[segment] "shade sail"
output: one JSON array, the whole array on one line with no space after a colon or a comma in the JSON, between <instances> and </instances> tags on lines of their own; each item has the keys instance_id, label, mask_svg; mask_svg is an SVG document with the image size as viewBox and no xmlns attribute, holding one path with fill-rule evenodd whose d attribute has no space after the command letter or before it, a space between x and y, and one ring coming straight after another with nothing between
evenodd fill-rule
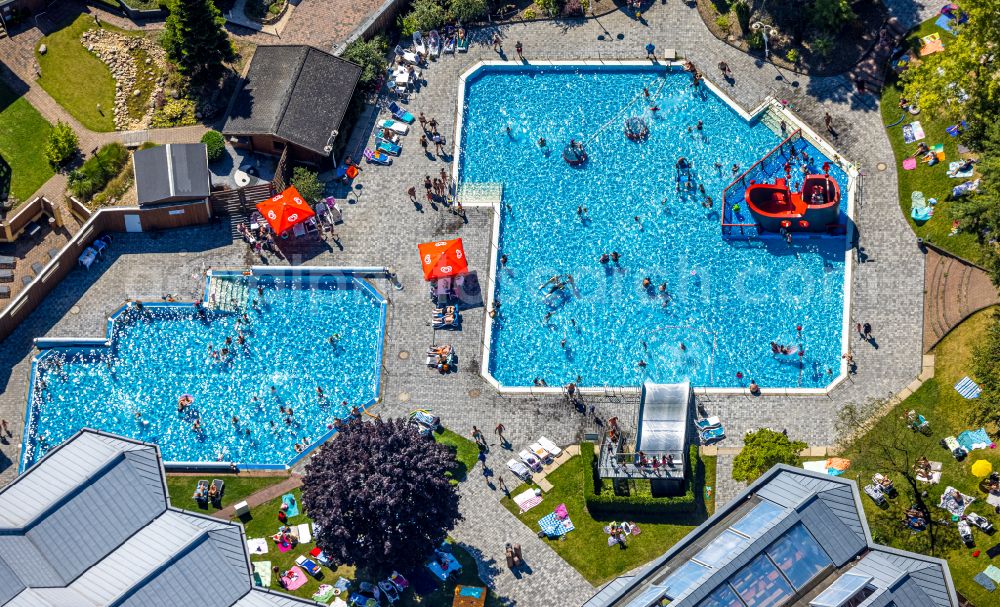
<instances>
[{"instance_id":1,"label":"shade sail","mask_svg":"<svg viewBox=\"0 0 1000 607\"><path fill-rule=\"evenodd\" d=\"M276 233L282 233L316 214L301 196L294 186L291 186L279 194L265 201L259 203L255 206Z\"/></svg>"},{"instance_id":2,"label":"shade sail","mask_svg":"<svg viewBox=\"0 0 1000 607\"><path fill-rule=\"evenodd\" d=\"M429 242L418 245L425 280L431 280L464 274L468 272L468 265L461 238L452 240Z\"/></svg>"}]
</instances>

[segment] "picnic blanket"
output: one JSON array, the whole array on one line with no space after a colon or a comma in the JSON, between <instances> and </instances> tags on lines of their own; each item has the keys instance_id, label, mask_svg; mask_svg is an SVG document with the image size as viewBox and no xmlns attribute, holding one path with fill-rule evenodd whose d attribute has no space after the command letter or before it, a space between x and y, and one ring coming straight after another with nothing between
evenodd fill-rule
<instances>
[{"instance_id":1,"label":"picnic blanket","mask_svg":"<svg viewBox=\"0 0 1000 607\"><path fill-rule=\"evenodd\" d=\"M935 22L935 25L950 33L954 34L951 24L952 19L949 15L941 14Z\"/></svg>"},{"instance_id":2,"label":"picnic blanket","mask_svg":"<svg viewBox=\"0 0 1000 607\"><path fill-rule=\"evenodd\" d=\"M956 390L964 399L976 399L981 393L981 388L967 376L954 385Z\"/></svg>"},{"instance_id":3,"label":"picnic blanket","mask_svg":"<svg viewBox=\"0 0 1000 607\"><path fill-rule=\"evenodd\" d=\"M252 554L263 554L268 552L268 545L265 538L250 538L246 540L248 551Z\"/></svg>"},{"instance_id":4,"label":"picnic blanket","mask_svg":"<svg viewBox=\"0 0 1000 607\"><path fill-rule=\"evenodd\" d=\"M435 551L435 557L426 563L426 567L439 579L444 582L448 577L453 571L461 571L461 565L451 553L440 550ZM444 567L440 561L444 561L446 567Z\"/></svg>"},{"instance_id":5,"label":"picnic blanket","mask_svg":"<svg viewBox=\"0 0 1000 607\"><path fill-rule=\"evenodd\" d=\"M962 516L965 510L976 498L960 493L962 499L960 501L953 495L954 487L948 486L941 497L938 507L946 510L954 516Z\"/></svg>"},{"instance_id":6,"label":"picnic blanket","mask_svg":"<svg viewBox=\"0 0 1000 607\"><path fill-rule=\"evenodd\" d=\"M308 579L304 571L299 566L294 566L285 573L287 574L281 577L287 590L295 590L304 585L308 580Z\"/></svg>"},{"instance_id":7,"label":"picnic blanket","mask_svg":"<svg viewBox=\"0 0 1000 607\"><path fill-rule=\"evenodd\" d=\"M906 158L902 163L902 168L905 170L914 170L917 165L916 159L911 157L912 158Z\"/></svg>"},{"instance_id":8,"label":"picnic blanket","mask_svg":"<svg viewBox=\"0 0 1000 607\"><path fill-rule=\"evenodd\" d=\"M929 153L924 156L922 160L923 162L927 162L929 166L945 160L946 156L944 151L943 144L935 144L929 148Z\"/></svg>"},{"instance_id":9,"label":"picnic blanket","mask_svg":"<svg viewBox=\"0 0 1000 607\"><path fill-rule=\"evenodd\" d=\"M310 527L309 523L303 523L296 526L297 535L299 539L299 543L310 543L312 540L312 536L310 532Z\"/></svg>"},{"instance_id":10,"label":"picnic blanket","mask_svg":"<svg viewBox=\"0 0 1000 607\"><path fill-rule=\"evenodd\" d=\"M541 503L543 499L542 496L536 494L533 489L529 489L513 497L513 501L519 506L521 514L527 511Z\"/></svg>"},{"instance_id":11,"label":"picnic blanket","mask_svg":"<svg viewBox=\"0 0 1000 607\"><path fill-rule=\"evenodd\" d=\"M923 45L919 51L919 56L927 56L939 52L943 52L945 48L941 39L940 33L934 33L920 39Z\"/></svg>"},{"instance_id":12,"label":"picnic blanket","mask_svg":"<svg viewBox=\"0 0 1000 607\"><path fill-rule=\"evenodd\" d=\"M259 561L257 562L252 562L254 583L258 586L266 587L270 587L272 579L271 561Z\"/></svg>"},{"instance_id":13,"label":"picnic blanket","mask_svg":"<svg viewBox=\"0 0 1000 607\"><path fill-rule=\"evenodd\" d=\"M957 441L962 447L968 451L979 449L985 449L990 447L993 443L984 428L973 431L967 430L958 435Z\"/></svg>"},{"instance_id":14,"label":"picnic blanket","mask_svg":"<svg viewBox=\"0 0 1000 607\"><path fill-rule=\"evenodd\" d=\"M285 511L286 516L289 518L299 515L299 508L296 500L293 494L289 493L282 496L282 504L287 504L287 508Z\"/></svg>"},{"instance_id":15,"label":"picnic blanket","mask_svg":"<svg viewBox=\"0 0 1000 607\"><path fill-rule=\"evenodd\" d=\"M990 565L982 572L992 580L996 582L1000 583L1000 568L993 565Z\"/></svg>"},{"instance_id":16,"label":"picnic blanket","mask_svg":"<svg viewBox=\"0 0 1000 607\"><path fill-rule=\"evenodd\" d=\"M950 178L967 178L972 177L975 169L971 168L964 171L958 171L959 168L965 161L953 161L949 163L949 168L947 173Z\"/></svg>"},{"instance_id":17,"label":"picnic blanket","mask_svg":"<svg viewBox=\"0 0 1000 607\"><path fill-rule=\"evenodd\" d=\"M538 525L545 534L550 537L559 537L575 529L573 524L569 517L561 520L557 518L556 514L553 512L538 521Z\"/></svg>"},{"instance_id":18,"label":"picnic blanket","mask_svg":"<svg viewBox=\"0 0 1000 607\"><path fill-rule=\"evenodd\" d=\"M827 459L825 463L827 470L827 474L835 476L838 476L851 467L851 461L845 458L833 457Z\"/></svg>"},{"instance_id":19,"label":"picnic blanket","mask_svg":"<svg viewBox=\"0 0 1000 607\"><path fill-rule=\"evenodd\" d=\"M953 187L952 194L952 198L958 198L965 195L967 193L972 192L977 190L980 183L980 178L973 181L968 181L962 184Z\"/></svg>"},{"instance_id":20,"label":"picnic blanket","mask_svg":"<svg viewBox=\"0 0 1000 607\"><path fill-rule=\"evenodd\" d=\"M911 123L903 126L904 143L912 143L920 140L924 138L925 134L920 121L915 121Z\"/></svg>"},{"instance_id":21,"label":"picnic blanket","mask_svg":"<svg viewBox=\"0 0 1000 607\"><path fill-rule=\"evenodd\" d=\"M973 578L975 582L990 592L994 591L996 587L995 584L984 572L980 572Z\"/></svg>"}]
</instances>

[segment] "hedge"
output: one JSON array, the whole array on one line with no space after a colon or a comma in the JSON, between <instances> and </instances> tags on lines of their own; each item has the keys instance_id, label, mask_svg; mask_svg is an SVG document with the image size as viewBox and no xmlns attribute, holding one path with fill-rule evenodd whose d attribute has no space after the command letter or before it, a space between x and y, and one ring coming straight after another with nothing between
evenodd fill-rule
<instances>
[{"instance_id":1,"label":"hedge","mask_svg":"<svg viewBox=\"0 0 1000 607\"><path fill-rule=\"evenodd\" d=\"M622 496L602 491L602 483L596 472L596 454L589 443L583 443L581 447L581 455L584 460L583 489L585 502L588 510L591 514L599 513L612 515L627 514L684 514L694 512L699 508L700 500L695 490L700 491L703 484L703 469L697 444L690 446L689 455L685 463L685 495L674 497ZM693 463L697 463L697 476L692 469Z\"/></svg>"}]
</instances>

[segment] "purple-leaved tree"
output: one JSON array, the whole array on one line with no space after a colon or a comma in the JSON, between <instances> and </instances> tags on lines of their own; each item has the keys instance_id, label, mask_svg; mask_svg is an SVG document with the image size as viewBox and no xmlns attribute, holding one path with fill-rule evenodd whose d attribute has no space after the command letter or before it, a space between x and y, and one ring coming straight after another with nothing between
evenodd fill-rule
<instances>
[{"instance_id":1,"label":"purple-leaved tree","mask_svg":"<svg viewBox=\"0 0 1000 607\"><path fill-rule=\"evenodd\" d=\"M420 434L403 419L366 423L354 420L332 441L321 448L306 467L302 495L304 504L317 529L316 544L340 564L355 565L386 573L394 569L405 571L418 567L428 559L461 517L458 507L458 496L445 473L455 465L453 455L446 447Z\"/></svg>"}]
</instances>

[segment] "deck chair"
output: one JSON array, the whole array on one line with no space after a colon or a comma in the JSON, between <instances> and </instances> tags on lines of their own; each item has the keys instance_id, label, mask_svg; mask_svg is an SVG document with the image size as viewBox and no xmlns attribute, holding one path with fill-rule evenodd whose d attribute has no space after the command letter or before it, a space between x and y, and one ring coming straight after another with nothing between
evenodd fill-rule
<instances>
[{"instance_id":1,"label":"deck chair","mask_svg":"<svg viewBox=\"0 0 1000 607\"><path fill-rule=\"evenodd\" d=\"M419 57L416 53L404 51L401 46L397 45L394 50L394 53L401 58L405 62L410 63L416 65L420 63Z\"/></svg>"},{"instance_id":2,"label":"deck chair","mask_svg":"<svg viewBox=\"0 0 1000 607\"><path fill-rule=\"evenodd\" d=\"M559 457L563 450L550 440L545 437L546 436L541 436L538 441L538 444L554 457Z\"/></svg>"},{"instance_id":3,"label":"deck chair","mask_svg":"<svg viewBox=\"0 0 1000 607\"><path fill-rule=\"evenodd\" d=\"M215 496L213 500L216 504L220 504L223 496L224 495L225 485L224 481L220 479L213 479L212 483L216 490Z\"/></svg>"}]
</instances>

